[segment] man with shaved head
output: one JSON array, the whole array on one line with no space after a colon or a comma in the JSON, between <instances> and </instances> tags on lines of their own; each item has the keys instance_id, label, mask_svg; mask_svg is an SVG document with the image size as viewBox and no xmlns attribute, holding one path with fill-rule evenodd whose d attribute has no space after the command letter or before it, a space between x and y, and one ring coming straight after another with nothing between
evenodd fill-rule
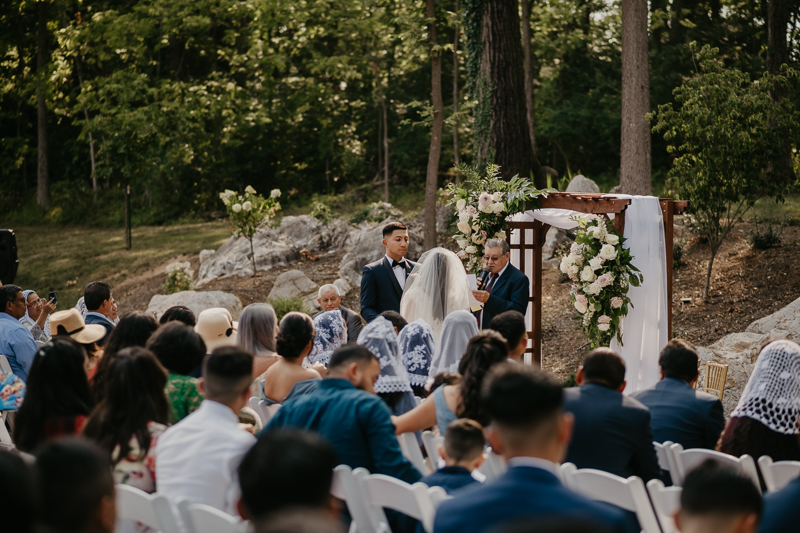
<instances>
[{"instance_id":1,"label":"man with shaved head","mask_svg":"<svg viewBox=\"0 0 800 533\"><path fill-rule=\"evenodd\" d=\"M337 286L333 284L327 284L320 287L317 301L323 310L315 315L314 318L323 312L339 309L342 315L347 325L348 333L348 342L356 342L358 335L365 323L361 315L345 307L341 306L342 297Z\"/></svg>"}]
</instances>

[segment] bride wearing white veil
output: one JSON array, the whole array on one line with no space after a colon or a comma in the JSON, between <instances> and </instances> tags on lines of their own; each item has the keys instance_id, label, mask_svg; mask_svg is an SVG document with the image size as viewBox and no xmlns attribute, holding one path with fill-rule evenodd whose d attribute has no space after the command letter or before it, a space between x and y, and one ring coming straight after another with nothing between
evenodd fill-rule
<instances>
[{"instance_id":1,"label":"bride wearing white veil","mask_svg":"<svg viewBox=\"0 0 800 533\"><path fill-rule=\"evenodd\" d=\"M435 248L423 253L407 280L400 304L400 313L409 323L421 318L431 327L435 339L438 344L445 317L453 311L469 309L469 289L466 272L460 259L452 252L443 248Z\"/></svg>"}]
</instances>

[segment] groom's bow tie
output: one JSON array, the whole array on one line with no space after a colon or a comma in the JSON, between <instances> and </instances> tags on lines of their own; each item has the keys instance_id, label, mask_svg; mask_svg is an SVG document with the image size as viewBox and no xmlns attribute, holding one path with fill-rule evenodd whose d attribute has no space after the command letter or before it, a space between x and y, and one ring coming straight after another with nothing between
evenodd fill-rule
<instances>
[{"instance_id":1,"label":"groom's bow tie","mask_svg":"<svg viewBox=\"0 0 800 533\"><path fill-rule=\"evenodd\" d=\"M404 268L404 270L407 266L406 259L401 259L403 260L397 261L393 260L391 266L393 268L400 266Z\"/></svg>"}]
</instances>

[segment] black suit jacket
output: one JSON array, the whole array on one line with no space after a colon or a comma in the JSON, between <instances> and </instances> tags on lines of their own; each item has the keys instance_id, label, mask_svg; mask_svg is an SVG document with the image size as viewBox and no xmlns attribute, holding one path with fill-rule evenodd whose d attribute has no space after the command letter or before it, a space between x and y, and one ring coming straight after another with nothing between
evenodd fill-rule
<instances>
[{"instance_id":1,"label":"black suit jacket","mask_svg":"<svg viewBox=\"0 0 800 533\"><path fill-rule=\"evenodd\" d=\"M511 310L515 310L525 315L528 306L530 293L530 281L524 273L509 263L506 269L496 281L492 289L488 300L484 305L481 327L488 328L492 318L500 313Z\"/></svg>"},{"instance_id":2,"label":"black suit jacket","mask_svg":"<svg viewBox=\"0 0 800 533\"><path fill-rule=\"evenodd\" d=\"M574 463L578 468L592 468L602 470L626 478L636 474L646 482L659 476L660 471L654 447L650 423L650 411L638 401L599 384L588 383L582 386L565 389L565 399L564 410L573 413L575 420L572 438L565 461Z\"/></svg>"},{"instance_id":3,"label":"black suit jacket","mask_svg":"<svg viewBox=\"0 0 800 533\"><path fill-rule=\"evenodd\" d=\"M714 449L725 424L723 410L720 400L714 395L692 389L685 381L673 378L665 378L657 383L653 388L635 392L631 396L649 408L651 415L651 427L655 441L661 443L668 441L679 443L686 449L693 448Z\"/></svg>"},{"instance_id":4,"label":"black suit jacket","mask_svg":"<svg viewBox=\"0 0 800 533\"><path fill-rule=\"evenodd\" d=\"M797 531L797 505L800 500L800 478L796 478L779 491L764 495L764 511L759 530L759 533L783 533L793 531Z\"/></svg>"},{"instance_id":5,"label":"black suit jacket","mask_svg":"<svg viewBox=\"0 0 800 533\"><path fill-rule=\"evenodd\" d=\"M362 274L360 302L361 300L361 315L367 322L371 322L383 311L391 310L399 312L400 308L400 302L403 291L385 255L381 260L365 265ZM408 275L416 264L406 259L406 275Z\"/></svg>"},{"instance_id":6,"label":"black suit jacket","mask_svg":"<svg viewBox=\"0 0 800 533\"><path fill-rule=\"evenodd\" d=\"M357 313L345 307L340 305L339 309L347 325L348 331L348 342L356 342L359 334L365 323L362 317ZM315 318L325 311L318 312L320 313L315 314L313 318Z\"/></svg>"}]
</instances>

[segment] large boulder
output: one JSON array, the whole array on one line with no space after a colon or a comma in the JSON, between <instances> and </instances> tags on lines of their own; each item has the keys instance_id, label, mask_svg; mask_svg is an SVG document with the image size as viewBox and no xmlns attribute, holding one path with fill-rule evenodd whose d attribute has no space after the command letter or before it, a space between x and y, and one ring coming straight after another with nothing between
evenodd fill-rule
<instances>
[{"instance_id":1,"label":"large boulder","mask_svg":"<svg viewBox=\"0 0 800 533\"><path fill-rule=\"evenodd\" d=\"M243 276L252 276L253 272L251 259L250 244L246 238L232 236L217 250L203 250L200 255L200 267L196 287L200 287L212 279L234 275ZM291 240L286 237L281 237L278 230L273 228L261 228L255 234L253 240L253 249L255 253L256 269L260 271L268 270L275 266L281 266L299 259L299 250Z\"/></svg>"},{"instance_id":2,"label":"large boulder","mask_svg":"<svg viewBox=\"0 0 800 533\"><path fill-rule=\"evenodd\" d=\"M543 260L549 259L555 252L559 246L563 243L571 240L565 230L561 228L550 227L546 235L544 244L542 247L542 256Z\"/></svg>"},{"instance_id":3,"label":"large boulder","mask_svg":"<svg viewBox=\"0 0 800 533\"><path fill-rule=\"evenodd\" d=\"M345 246L349 250L340 263L339 272L339 277L344 279L352 286L360 286L363 267L367 264L377 260L384 256L385 250L382 244L382 227L392 219L387 219L378 224L362 223L359 228L351 231ZM423 251L421 226L416 224L406 224L409 228L409 247L406 257L413 260L419 257Z\"/></svg>"},{"instance_id":4,"label":"large boulder","mask_svg":"<svg viewBox=\"0 0 800 533\"><path fill-rule=\"evenodd\" d=\"M766 334L776 330L786 332L785 338L800 343L800 298L794 301L784 308L774 313L752 323L746 328L746 332Z\"/></svg>"},{"instance_id":5,"label":"large boulder","mask_svg":"<svg viewBox=\"0 0 800 533\"><path fill-rule=\"evenodd\" d=\"M279 275L275 281L272 289L267 299L280 298L289 298L302 297L305 306L315 311L320 309L317 299L319 287L300 270L290 270Z\"/></svg>"},{"instance_id":6,"label":"large boulder","mask_svg":"<svg viewBox=\"0 0 800 533\"><path fill-rule=\"evenodd\" d=\"M190 291L182 291L169 295L155 295L151 298L146 313L149 315L154 314L159 319L166 309L174 306L181 305L185 306L192 310L196 316L203 310L214 307L222 307L228 309L234 319L237 319L242 310L242 304L239 298L232 294L220 291L208 291L204 292Z\"/></svg>"},{"instance_id":7,"label":"large boulder","mask_svg":"<svg viewBox=\"0 0 800 533\"><path fill-rule=\"evenodd\" d=\"M568 186L565 192L588 193L599 193L600 191L599 186L594 181L580 174L573 177Z\"/></svg>"},{"instance_id":8,"label":"large boulder","mask_svg":"<svg viewBox=\"0 0 800 533\"><path fill-rule=\"evenodd\" d=\"M332 249L337 249L343 246L351 229L348 223L340 219L335 219L326 224L319 221L315 218L307 215L287 216L283 218L280 228L280 234L293 242L294 246L299 249L305 248L311 251L318 251Z\"/></svg>"}]
</instances>

